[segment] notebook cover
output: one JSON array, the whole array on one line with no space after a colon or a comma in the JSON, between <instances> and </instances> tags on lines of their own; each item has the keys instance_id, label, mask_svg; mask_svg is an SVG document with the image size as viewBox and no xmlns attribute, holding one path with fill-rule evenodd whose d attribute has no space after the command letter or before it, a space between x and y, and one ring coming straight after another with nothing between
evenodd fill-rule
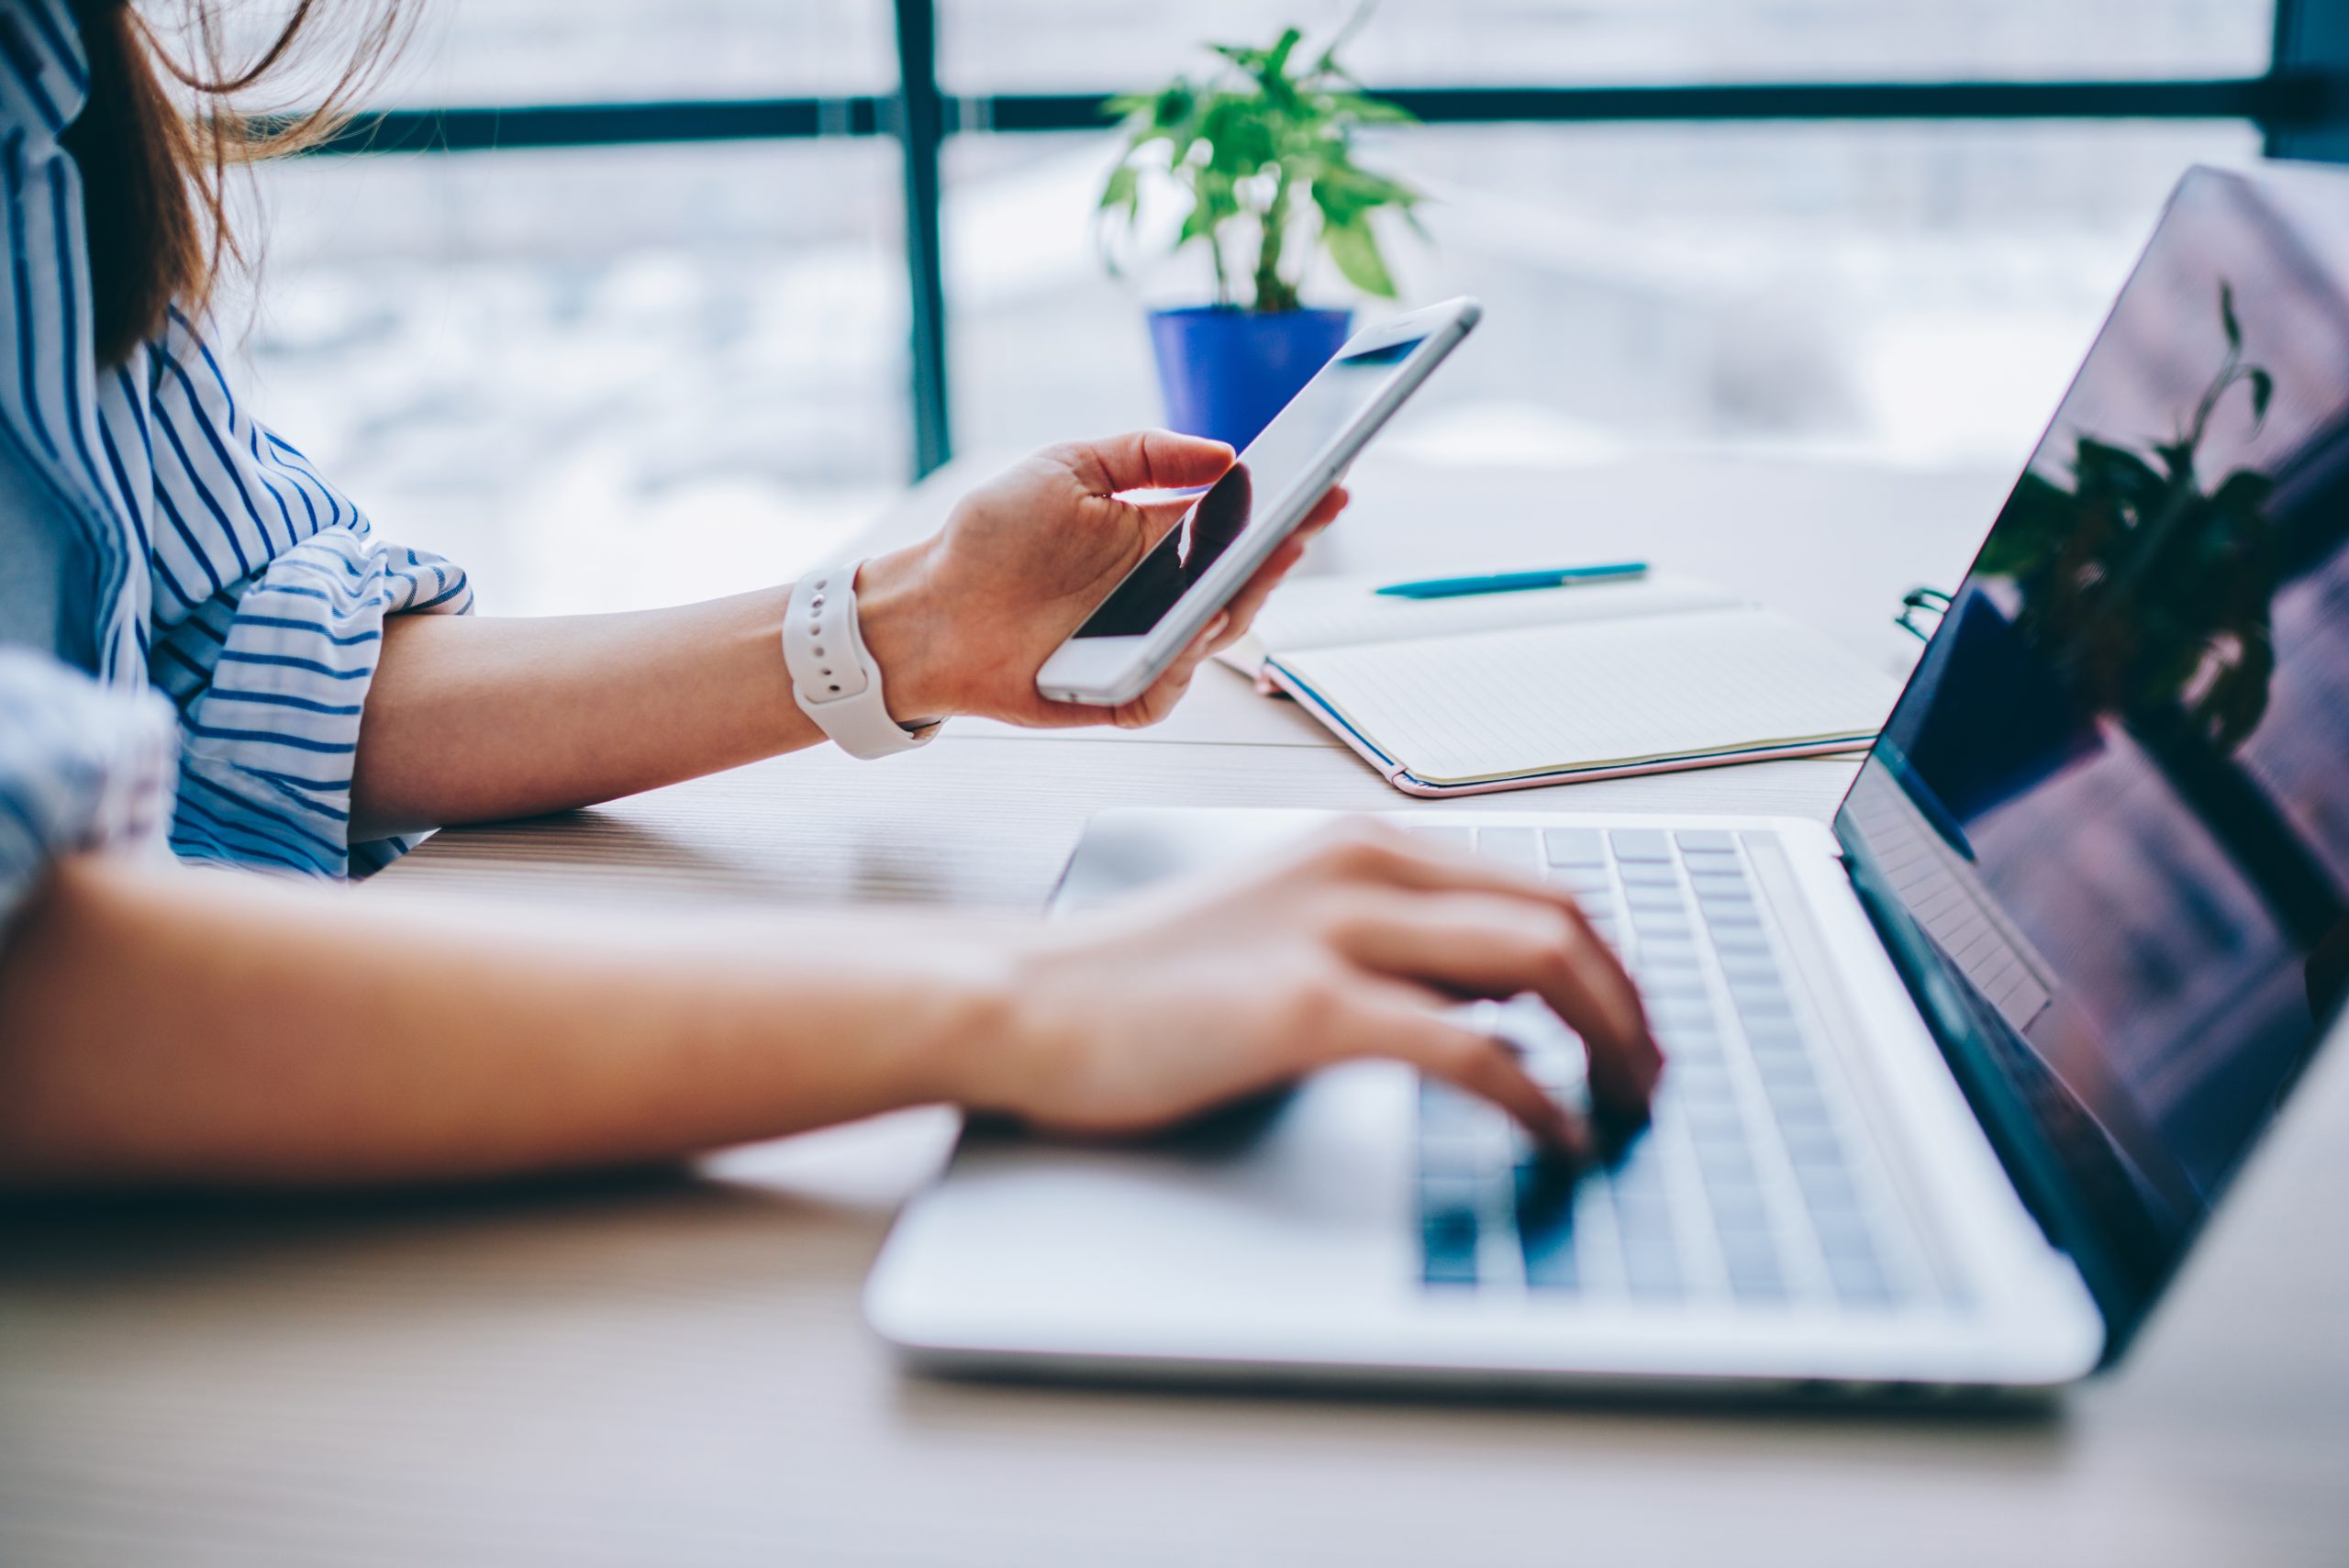
<instances>
[{"instance_id":1,"label":"notebook cover","mask_svg":"<svg viewBox=\"0 0 2349 1568\"><path fill-rule=\"evenodd\" d=\"M1405 765L1383 752L1306 684L1275 660L1264 664L1259 682L1291 695L1401 793L1422 798L1440 798L1694 770L1762 761L1851 755L1865 751L1873 741L1866 739L1840 739L1678 756L1631 764L1572 767L1505 778L1454 784L1432 784L1412 775Z\"/></svg>"}]
</instances>

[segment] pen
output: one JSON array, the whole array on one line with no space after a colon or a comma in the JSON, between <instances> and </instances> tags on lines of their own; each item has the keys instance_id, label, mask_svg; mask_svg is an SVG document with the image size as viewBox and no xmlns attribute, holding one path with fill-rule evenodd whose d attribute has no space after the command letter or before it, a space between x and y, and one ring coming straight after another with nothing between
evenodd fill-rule
<instances>
[{"instance_id":1,"label":"pen","mask_svg":"<svg viewBox=\"0 0 2349 1568\"><path fill-rule=\"evenodd\" d=\"M1381 586L1374 592L1381 595L1419 599L1431 599L1562 587L1590 583L1634 580L1644 575L1650 568L1642 561L1512 573L1404 582Z\"/></svg>"}]
</instances>

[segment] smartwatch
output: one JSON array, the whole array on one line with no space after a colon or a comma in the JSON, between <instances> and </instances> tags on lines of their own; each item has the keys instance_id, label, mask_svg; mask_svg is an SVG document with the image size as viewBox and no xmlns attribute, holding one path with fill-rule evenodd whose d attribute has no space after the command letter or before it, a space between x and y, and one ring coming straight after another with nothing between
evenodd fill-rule
<instances>
[{"instance_id":1,"label":"smartwatch","mask_svg":"<svg viewBox=\"0 0 2349 1568\"><path fill-rule=\"evenodd\" d=\"M941 719L905 727L891 717L885 702L882 674L862 639L857 613L854 581L863 562L856 561L804 573L794 585L780 640L796 705L825 734L852 756L869 760L918 748L931 740L941 727Z\"/></svg>"}]
</instances>

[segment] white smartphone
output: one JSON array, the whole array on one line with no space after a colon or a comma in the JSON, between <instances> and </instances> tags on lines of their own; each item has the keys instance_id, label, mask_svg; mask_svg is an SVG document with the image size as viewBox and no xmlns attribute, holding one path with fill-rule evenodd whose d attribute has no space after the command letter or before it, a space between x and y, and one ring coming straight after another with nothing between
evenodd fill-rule
<instances>
[{"instance_id":1,"label":"white smartphone","mask_svg":"<svg viewBox=\"0 0 2349 1568\"><path fill-rule=\"evenodd\" d=\"M1238 457L1236 462L1040 668L1035 685L1047 698L1096 706L1120 705L1144 693L1296 528L1375 435L1477 323L1482 311L1476 301L1463 296L1365 329L1352 339Z\"/></svg>"}]
</instances>

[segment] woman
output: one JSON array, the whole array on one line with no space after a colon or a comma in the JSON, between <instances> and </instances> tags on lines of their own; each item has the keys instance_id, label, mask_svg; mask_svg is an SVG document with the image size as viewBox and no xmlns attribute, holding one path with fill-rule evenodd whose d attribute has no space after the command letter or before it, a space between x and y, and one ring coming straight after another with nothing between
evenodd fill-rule
<instances>
[{"instance_id":1,"label":"woman","mask_svg":"<svg viewBox=\"0 0 2349 1568\"><path fill-rule=\"evenodd\" d=\"M0 186L12 252L0 306L16 350L0 371L0 1178L17 1185L370 1182L457 1177L658 1157L938 1100L1090 1132L1152 1125L1349 1056L1393 1056L1497 1101L1552 1142L1582 1136L1498 1044L1446 1016L1456 997L1538 991L1590 1040L1598 1095L1627 1109L1644 1102L1659 1065L1629 982L1567 900L1496 868L1434 856L1377 828L1354 828L1240 882L1191 887L1077 927L1021 929L914 917L736 919L660 930L511 930L416 916L285 880L193 873L153 853L338 878L380 867L429 827L573 807L821 742L777 648L790 586L669 611L559 620L473 618L464 573L442 560L379 541L353 503L240 405L199 323L225 236L219 197L237 119L177 116L143 19L125 0L0 0ZM1033 692L1039 663L1172 520L1117 493L1212 482L1231 458L1217 444L1156 432L1048 450L963 500L940 535L843 576L890 718L909 731L964 713L1041 726L1098 721ZM1163 680L1112 720L1154 722L1219 640L1236 637L1297 553L1286 547ZM220 111L327 22L327 9L305 0L250 71L176 72L184 91ZM380 54L401 23L395 5L351 23L357 54ZM180 21L217 68L213 7L195 2Z\"/></svg>"}]
</instances>

